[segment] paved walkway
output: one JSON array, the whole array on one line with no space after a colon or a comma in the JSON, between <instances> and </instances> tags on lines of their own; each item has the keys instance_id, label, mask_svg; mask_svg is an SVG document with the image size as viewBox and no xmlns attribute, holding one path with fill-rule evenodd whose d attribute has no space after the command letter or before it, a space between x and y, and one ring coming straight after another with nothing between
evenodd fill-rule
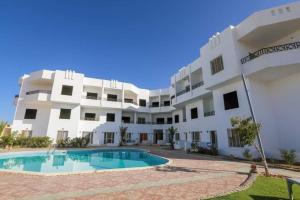
<instances>
[{"instance_id":1,"label":"paved walkway","mask_svg":"<svg viewBox=\"0 0 300 200\"><path fill-rule=\"evenodd\" d=\"M173 151L158 149L160 148L149 147L153 153L172 159L170 166L158 167L150 169L123 171L106 172L76 175L54 176L40 176L8 173L0 172L0 199L11 200L15 199L28 200L58 200L62 199L73 200L91 200L128 199L132 200L149 199L153 200L157 199L199 199L233 190L241 185L246 179L249 168L249 164L228 161L197 155L187 154L181 151Z\"/></svg>"}]
</instances>

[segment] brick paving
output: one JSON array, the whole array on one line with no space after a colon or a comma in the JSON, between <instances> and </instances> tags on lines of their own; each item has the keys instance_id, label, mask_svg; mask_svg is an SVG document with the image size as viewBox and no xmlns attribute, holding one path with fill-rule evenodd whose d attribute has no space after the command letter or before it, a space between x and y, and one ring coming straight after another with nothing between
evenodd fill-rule
<instances>
[{"instance_id":1,"label":"brick paving","mask_svg":"<svg viewBox=\"0 0 300 200\"><path fill-rule=\"evenodd\" d=\"M233 190L239 187L246 179L249 168L248 164L223 160L216 158L208 157L192 154L187 154L181 151L176 151L164 150L157 147L147 147L152 153L172 159L172 163L168 166L126 171L115 171L95 173L71 175L53 176L41 176L0 172L0 199L11 200L19 199L24 200L58 200L62 199L71 200L99 200L103 199L107 200L114 199L122 200L147 199L155 200L162 199L166 200L171 199L199 199Z\"/></svg>"}]
</instances>

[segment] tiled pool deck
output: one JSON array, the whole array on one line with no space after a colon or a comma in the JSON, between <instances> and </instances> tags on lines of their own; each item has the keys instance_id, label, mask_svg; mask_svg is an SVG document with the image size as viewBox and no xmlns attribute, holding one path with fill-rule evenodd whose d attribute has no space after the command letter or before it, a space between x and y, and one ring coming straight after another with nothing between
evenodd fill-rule
<instances>
[{"instance_id":1,"label":"tiled pool deck","mask_svg":"<svg viewBox=\"0 0 300 200\"><path fill-rule=\"evenodd\" d=\"M116 171L73 175L55 176L41 176L0 172L0 199L10 200L14 199L33 200L56 200L60 199L75 200L86 200L90 199L99 200L103 199L107 200L112 199L128 199L132 200L149 199L153 200L158 199L199 199L233 190L241 185L246 179L249 168L249 164L220 160L220 159L191 154L187 154L181 151L176 151L164 150L157 147L147 147L152 153L163 156L172 160L170 166L158 167L149 169L122 171Z\"/></svg>"}]
</instances>

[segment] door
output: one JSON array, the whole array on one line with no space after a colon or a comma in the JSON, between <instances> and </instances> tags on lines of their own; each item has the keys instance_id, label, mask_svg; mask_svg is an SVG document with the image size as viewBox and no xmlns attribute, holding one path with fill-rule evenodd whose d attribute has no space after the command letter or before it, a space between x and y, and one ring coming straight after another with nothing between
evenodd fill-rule
<instances>
[{"instance_id":1,"label":"door","mask_svg":"<svg viewBox=\"0 0 300 200\"><path fill-rule=\"evenodd\" d=\"M68 135L68 131L58 131L57 134L56 142L59 141L67 139Z\"/></svg>"},{"instance_id":2,"label":"door","mask_svg":"<svg viewBox=\"0 0 300 200\"><path fill-rule=\"evenodd\" d=\"M210 135L212 147L217 148L217 136L216 131L210 131Z\"/></svg>"},{"instance_id":3,"label":"door","mask_svg":"<svg viewBox=\"0 0 300 200\"><path fill-rule=\"evenodd\" d=\"M163 130L154 130L154 144L157 144L159 140L163 140Z\"/></svg>"},{"instance_id":4,"label":"door","mask_svg":"<svg viewBox=\"0 0 300 200\"><path fill-rule=\"evenodd\" d=\"M148 137L147 133L140 133L140 143L143 143L143 141L147 141L148 140L147 135Z\"/></svg>"}]
</instances>

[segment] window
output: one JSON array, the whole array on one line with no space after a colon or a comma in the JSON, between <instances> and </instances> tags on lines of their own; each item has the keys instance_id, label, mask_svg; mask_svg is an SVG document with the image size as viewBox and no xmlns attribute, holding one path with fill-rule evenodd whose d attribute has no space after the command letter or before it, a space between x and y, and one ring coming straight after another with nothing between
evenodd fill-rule
<instances>
[{"instance_id":1,"label":"window","mask_svg":"<svg viewBox=\"0 0 300 200\"><path fill-rule=\"evenodd\" d=\"M156 118L157 125L158 124L164 124L164 118Z\"/></svg>"},{"instance_id":2,"label":"window","mask_svg":"<svg viewBox=\"0 0 300 200\"><path fill-rule=\"evenodd\" d=\"M146 133L140 133L140 140L141 144L143 141L147 141L148 139L148 134Z\"/></svg>"},{"instance_id":3,"label":"window","mask_svg":"<svg viewBox=\"0 0 300 200\"><path fill-rule=\"evenodd\" d=\"M88 120L95 121L96 117L96 114L94 113L85 113L85 118L83 119Z\"/></svg>"},{"instance_id":4,"label":"window","mask_svg":"<svg viewBox=\"0 0 300 200\"><path fill-rule=\"evenodd\" d=\"M111 94L107 94L107 101L117 101L117 95Z\"/></svg>"},{"instance_id":5,"label":"window","mask_svg":"<svg viewBox=\"0 0 300 200\"><path fill-rule=\"evenodd\" d=\"M174 118L175 123L179 123L179 115L175 115L174 117L175 119Z\"/></svg>"},{"instance_id":6,"label":"window","mask_svg":"<svg viewBox=\"0 0 300 200\"><path fill-rule=\"evenodd\" d=\"M104 135L104 144L109 144L114 143L114 132L105 132Z\"/></svg>"},{"instance_id":7,"label":"window","mask_svg":"<svg viewBox=\"0 0 300 200\"><path fill-rule=\"evenodd\" d=\"M131 140L131 133L126 132L125 137L126 142L130 142Z\"/></svg>"},{"instance_id":8,"label":"window","mask_svg":"<svg viewBox=\"0 0 300 200\"><path fill-rule=\"evenodd\" d=\"M126 103L133 103L133 99L125 98L124 101Z\"/></svg>"},{"instance_id":9,"label":"window","mask_svg":"<svg viewBox=\"0 0 300 200\"><path fill-rule=\"evenodd\" d=\"M98 94L97 93L87 92L86 100L87 99L92 99L97 100L98 96Z\"/></svg>"},{"instance_id":10,"label":"window","mask_svg":"<svg viewBox=\"0 0 300 200\"><path fill-rule=\"evenodd\" d=\"M62 119L70 119L71 113L71 109L62 109L60 110L60 114L59 118Z\"/></svg>"},{"instance_id":11,"label":"window","mask_svg":"<svg viewBox=\"0 0 300 200\"><path fill-rule=\"evenodd\" d=\"M61 95L65 95L72 96L73 88L73 86L62 85L62 88Z\"/></svg>"},{"instance_id":12,"label":"window","mask_svg":"<svg viewBox=\"0 0 300 200\"><path fill-rule=\"evenodd\" d=\"M107 113L107 120L105 121L110 122L114 122L115 120L115 114L113 113Z\"/></svg>"},{"instance_id":13,"label":"window","mask_svg":"<svg viewBox=\"0 0 300 200\"><path fill-rule=\"evenodd\" d=\"M180 133L177 132L175 135L175 140L178 141L180 140Z\"/></svg>"},{"instance_id":14,"label":"window","mask_svg":"<svg viewBox=\"0 0 300 200\"><path fill-rule=\"evenodd\" d=\"M170 124L172 124L172 120L173 122L172 117L168 117L167 119L167 123Z\"/></svg>"},{"instance_id":15,"label":"window","mask_svg":"<svg viewBox=\"0 0 300 200\"><path fill-rule=\"evenodd\" d=\"M200 132L198 131L194 132L192 132L192 141L195 142L200 142Z\"/></svg>"},{"instance_id":16,"label":"window","mask_svg":"<svg viewBox=\"0 0 300 200\"><path fill-rule=\"evenodd\" d=\"M198 118L198 114L197 107L196 108L192 108L191 111L191 119L195 119Z\"/></svg>"},{"instance_id":17,"label":"window","mask_svg":"<svg viewBox=\"0 0 300 200\"><path fill-rule=\"evenodd\" d=\"M84 137L88 139L89 139L89 144L93 144L93 137L94 133L93 132L83 131L82 133L82 137Z\"/></svg>"},{"instance_id":18,"label":"window","mask_svg":"<svg viewBox=\"0 0 300 200\"><path fill-rule=\"evenodd\" d=\"M211 74L213 75L223 70L224 68L223 63L222 56L220 56L214 59L210 62L211 66Z\"/></svg>"},{"instance_id":19,"label":"window","mask_svg":"<svg viewBox=\"0 0 300 200\"><path fill-rule=\"evenodd\" d=\"M241 141L240 138L240 133L235 129L227 129L228 138L229 146L230 147L242 147L244 146Z\"/></svg>"},{"instance_id":20,"label":"window","mask_svg":"<svg viewBox=\"0 0 300 200\"><path fill-rule=\"evenodd\" d=\"M225 110L229 110L231 109L238 108L239 106L238 100L237 93L236 91L232 91L234 92L227 93L223 95L224 103Z\"/></svg>"},{"instance_id":21,"label":"window","mask_svg":"<svg viewBox=\"0 0 300 200\"><path fill-rule=\"evenodd\" d=\"M146 100L144 99L139 99L139 106L147 107L146 106Z\"/></svg>"},{"instance_id":22,"label":"window","mask_svg":"<svg viewBox=\"0 0 300 200\"><path fill-rule=\"evenodd\" d=\"M131 122L130 117L126 116L122 116L122 122L125 123L130 123Z\"/></svg>"},{"instance_id":23,"label":"window","mask_svg":"<svg viewBox=\"0 0 300 200\"><path fill-rule=\"evenodd\" d=\"M138 120L137 123L140 124L145 124L145 118L139 117L138 116Z\"/></svg>"},{"instance_id":24,"label":"window","mask_svg":"<svg viewBox=\"0 0 300 200\"><path fill-rule=\"evenodd\" d=\"M68 131L58 131L57 134L56 142L67 139L68 137Z\"/></svg>"},{"instance_id":25,"label":"window","mask_svg":"<svg viewBox=\"0 0 300 200\"><path fill-rule=\"evenodd\" d=\"M164 101L164 104L162 105L166 106L170 106L170 101Z\"/></svg>"},{"instance_id":26,"label":"window","mask_svg":"<svg viewBox=\"0 0 300 200\"><path fill-rule=\"evenodd\" d=\"M36 119L37 109L26 109L24 119Z\"/></svg>"},{"instance_id":27,"label":"window","mask_svg":"<svg viewBox=\"0 0 300 200\"><path fill-rule=\"evenodd\" d=\"M152 102L152 107L159 107L159 102Z\"/></svg>"}]
</instances>

